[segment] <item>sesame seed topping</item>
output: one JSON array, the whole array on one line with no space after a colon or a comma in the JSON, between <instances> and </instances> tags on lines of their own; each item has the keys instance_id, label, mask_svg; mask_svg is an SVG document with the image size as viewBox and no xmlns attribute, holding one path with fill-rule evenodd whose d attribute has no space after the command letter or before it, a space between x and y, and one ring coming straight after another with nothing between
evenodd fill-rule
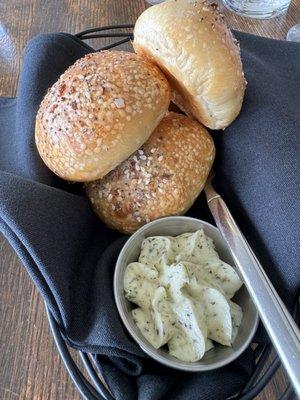
<instances>
[{"instance_id":1,"label":"sesame seed topping","mask_svg":"<svg viewBox=\"0 0 300 400\"><path fill-rule=\"evenodd\" d=\"M101 199L94 204L94 208L101 210L99 214L116 227L131 232L143 224L161 216L180 214L184 212L188 203L197 196L202 189L214 157L214 149L212 140L202 126L182 115L170 112L161 122L144 145L131 156L101 180L96 182L97 188L93 190L93 198L97 197L97 190L101 190L103 194ZM115 204L116 208L112 214L111 204Z\"/></svg>"},{"instance_id":2,"label":"sesame seed topping","mask_svg":"<svg viewBox=\"0 0 300 400\"><path fill-rule=\"evenodd\" d=\"M47 162L48 167L65 179L84 181L98 178L101 173L101 164L102 154L111 151L124 136L133 132L126 132L126 124L135 117L137 128L141 123L144 113L149 111L149 106L159 100L159 104L153 108L153 116L162 107L167 107L165 99L169 96L169 86L159 69L152 65L136 54L119 51L103 51L89 54L72 65L49 90L42 102L37 116L41 128L36 140L39 152ZM123 158L129 154L122 154Z\"/></svg>"},{"instance_id":3,"label":"sesame seed topping","mask_svg":"<svg viewBox=\"0 0 300 400\"><path fill-rule=\"evenodd\" d=\"M125 107L125 102L123 98L116 98L115 100L114 98L114 103L116 106L116 107L120 109Z\"/></svg>"}]
</instances>

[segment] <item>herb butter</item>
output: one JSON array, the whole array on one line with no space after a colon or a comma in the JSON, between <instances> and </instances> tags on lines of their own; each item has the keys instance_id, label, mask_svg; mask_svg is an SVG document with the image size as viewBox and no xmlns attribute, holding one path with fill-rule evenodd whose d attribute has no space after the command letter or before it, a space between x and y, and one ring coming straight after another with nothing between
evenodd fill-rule
<instances>
[{"instance_id":1,"label":"herb butter","mask_svg":"<svg viewBox=\"0 0 300 400\"><path fill-rule=\"evenodd\" d=\"M193 362L202 358L205 352L214 347L213 341L230 347L235 339L242 319L242 311L240 307L230 300L243 284L234 268L222 261L215 250L212 239L206 236L202 229L192 233L188 233L175 237L169 237L157 236L144 239L138 261L128 265L125 272L124 281L124 287L126 298L138 306L132 312L134 320L144 337L156 348L167 345L170 354L184 361Z\"/></svg>"}]
</instances>

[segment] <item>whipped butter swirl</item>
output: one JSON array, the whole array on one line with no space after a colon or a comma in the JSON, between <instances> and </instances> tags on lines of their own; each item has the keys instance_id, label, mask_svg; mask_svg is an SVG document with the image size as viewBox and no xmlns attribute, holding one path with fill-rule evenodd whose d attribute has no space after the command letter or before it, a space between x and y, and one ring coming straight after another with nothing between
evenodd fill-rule
<instances>
[{"instance_id":1,"label":"whipped butter swirl","mask_svg":"<svg viewBox=\"0 0 300 400\"><path fill-rule=\"evenodd\" d=\"M214 347L213 341L230 347L235 340L242 318L242 312L241 307L230 300L243 284L234 268L222 261L215 250L212 239L206 236L202 229L192 233L186 233L176 237L155 236L144 239L138 261L129 264L126 269L124 279L124 287L126 298L138 306L132 312L134 320L144 337L156 348L167 345L170 354L184 361L193 362L202 358L205 352Z\"/></svg>"}]
</instances>

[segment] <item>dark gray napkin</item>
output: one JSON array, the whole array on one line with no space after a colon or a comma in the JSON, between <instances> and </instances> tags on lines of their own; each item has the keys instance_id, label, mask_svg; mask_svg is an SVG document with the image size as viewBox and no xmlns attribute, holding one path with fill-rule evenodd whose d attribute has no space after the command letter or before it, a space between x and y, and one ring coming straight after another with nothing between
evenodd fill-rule
<instances>
[{"instance_id":1,"label":"dark gray napkin","mask_svg":"<svg viewBox=\"0 0 300 400\"><path fill-rule=\"evenodd\" d=\"M38 106L47 89L70 64L92 50L70 35L61 33L38 36L29 43L25 50L17 99L0 99L0 228L15 250L43 296L71 346L94 354L99 366L115 397L122 400L195 399L223 399L242 388L253 368L253 352L249 349L236 361L225 368L207 373L189 374L168 369L149 359L131 339L120 322L113 299L112 278L116 258L126 238L109 229L94 216L87 200L83 195L81 185L67 183L54 176L40 160L34 145L34 122ZM245 70L249 83L243 110L239 118L225 132L214 134L218 145L218 182L221 192L254 249L262 261L274 284L289 307L296 296L300 281L299 260L299 157L300 89L299 84L300 46L293 43L285 43L238 33L240 39ZM188 214L211 220L202 195Z\"/></svg>"}]
</instances>

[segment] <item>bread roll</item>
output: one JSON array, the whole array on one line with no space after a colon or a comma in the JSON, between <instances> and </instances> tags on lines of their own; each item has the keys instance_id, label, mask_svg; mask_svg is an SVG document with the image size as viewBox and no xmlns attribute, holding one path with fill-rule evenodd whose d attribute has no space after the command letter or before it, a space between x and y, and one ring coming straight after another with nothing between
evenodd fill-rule
<instances>
[{"instance_id":1,"label":"bread roll","mask_svg":"<svg viewBox=\"0 0 300 400\"><path fill-rule=\"evenodd\" d=\"M206 126L212 129L221 129L226 127L236 118L240 111L244 95L245 85L239 48L237 42L213 6L209 6L204 1L188 0L170 0L149 8L141 14L136 23L134 30L134 40L133 45L136 52L147 57L159 65L169 79L172 89L172 100L187 114L196 118Z\"/></svg>"},{"instance_id":2,"label":"bread roll","mask_svg":"<svg viewBox=\"0 0 300 400\"><path fill-rule=\"evenodd\" d=\"M87 184L87 192L95 212L107 225L124 233L131 233L147 222L164 216L184 214L191 206L203 187L213 162L215 153L213 141L206 129L196 121L180 114L170 113L163 119L145 144L127 160L111 172L104 179Z\"/></svg>"},{"instance_id":3,"label":"bread roll","mask_svg":"<svg viewBox=\"0 0 300 400\"><path fill-rule=\"evenodd\" d=\"M168 82L161 71L155 66L136 54L118 51L103 51L90 54L79 60L64 73L48 92L42 102L37 116L35 134L36 144L41 157L49 168L57 175L67 180L74 181L91 181L102 177L124 160L144 143L167 111L170 99L170 91Z\"/></svg>"}]
</instances>

